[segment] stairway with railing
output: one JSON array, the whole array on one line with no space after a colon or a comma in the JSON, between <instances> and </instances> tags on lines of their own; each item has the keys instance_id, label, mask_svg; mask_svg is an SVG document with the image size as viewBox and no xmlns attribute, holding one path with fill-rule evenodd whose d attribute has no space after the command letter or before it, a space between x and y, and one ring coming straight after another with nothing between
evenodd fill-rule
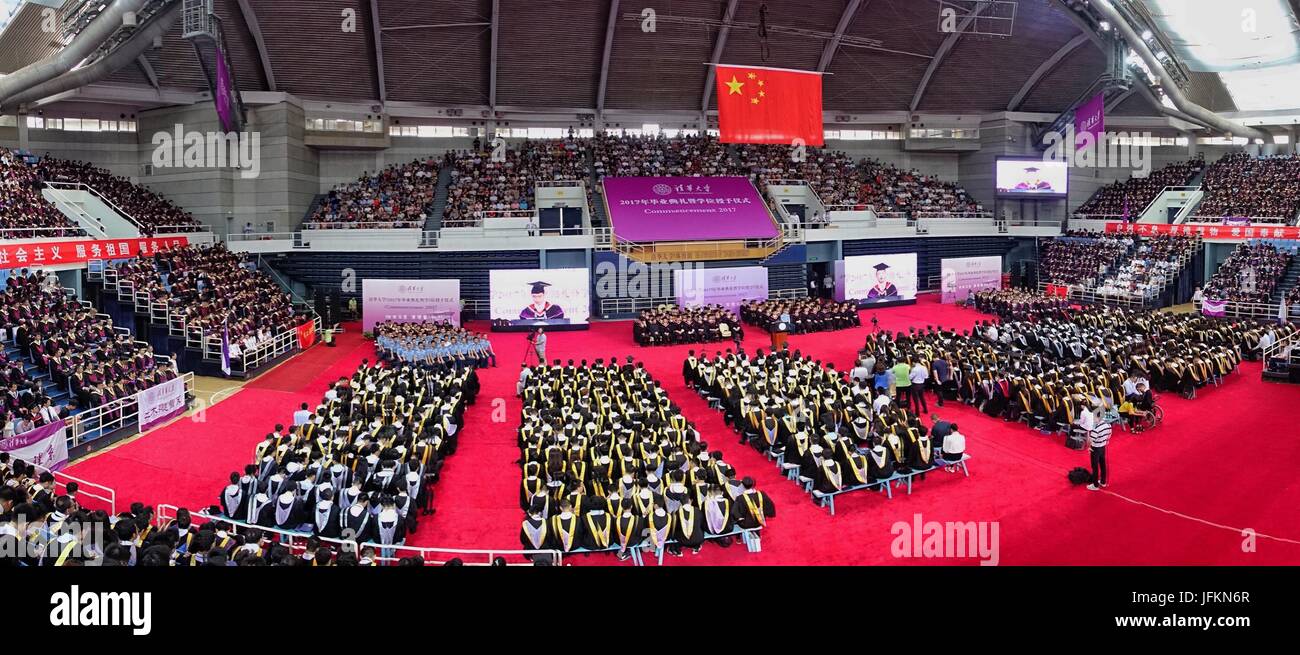
<instances>
[{"instance_id":1,"label":"stairway with railing","mask_svg":"<svg viewBox=\"0 0 1300 655\"><path fill-rule=\"evenodd\" d=\"M1279 281L1270 298L1270 303L1275 305L1279 303L1290 294L1291 290L1300 285L1300 256L1296 257L1292 257L1288 267Z\"/></svg>"},{"instance_id":2,"label":"stairway with railing","mask_svg":"<svg viewBox=\"0 0 1300 655\"><path fill-rule=\"evenodd\" d=\"M439 169L434 199L424 227L425 232L435 231L441 228L446 207L448 202L452 168L448 165L442 165Z\"/></svg>"},{"instance_id":3,"label":"stairway with railing","mask_svg":"<svg viewBox=\"0 0 1300 655\"><path fill-rule=\"evenodd\" d=\"M316 194L313 198L311 203L304 213L302 219L294 230L302 230L306 223L311 222L312 218L328 196L328 194Z\"/></svg>"}]
</instances>

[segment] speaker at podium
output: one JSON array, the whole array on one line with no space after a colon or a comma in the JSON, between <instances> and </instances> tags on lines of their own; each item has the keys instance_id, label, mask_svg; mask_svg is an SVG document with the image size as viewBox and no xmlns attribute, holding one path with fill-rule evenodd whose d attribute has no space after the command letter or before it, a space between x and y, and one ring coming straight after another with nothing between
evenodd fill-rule
<instances>
[{"instance_id":1,"label":"speaker at podium","mask_svg":"<svg viewBox=\"0 0 1300 655\"><path fill-rule=\"evenodd\" d=\"M783 313L780 317L774 329L770 334L771 340L771 347L774 353L781 350L786 346L788 340L788 333L791 319L788 313Z\"/></svg>"}]
</instances>

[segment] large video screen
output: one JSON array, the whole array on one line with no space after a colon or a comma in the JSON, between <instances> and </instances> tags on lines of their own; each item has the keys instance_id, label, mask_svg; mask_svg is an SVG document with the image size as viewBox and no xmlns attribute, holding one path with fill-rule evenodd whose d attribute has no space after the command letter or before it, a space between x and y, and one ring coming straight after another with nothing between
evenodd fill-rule
<instances>
[{"instance_id":1,"label":"large video screen","mask_svg":"<svg viewBox=\"0 0 1300 655\"><path fill-rule=\"evenodd\" d=\"M584 268L568 269L540 269L490 270L490 315L493 320L504 320L515 326L535 326L587 324L590 318L589 271Z\"/></svg>"},{"instance_id":2,"label":"large video screen","mask_svg":"<svg viewBox=\"0 0 1300 655\"><path fill-rule=\"evenodd\" d=\"M900 254L872 255L846 257L836 268L836 298L841 301L856 300L860 304L875 304L915 300L917 291L917 253Z\"/></svg>"},{"instance_id":3,"label":"large video screen","mask_svg":"<svg viewBox=\"0 0 1300 655\"><path fill-rule=\"evenodd\" d=\"M1064 197L1068 191L1068 167L1065 162L1045 161L1033 158L1001 159L996 161L996 190L1000 196L1040 197Z\"/></svg>"}]
</instances>

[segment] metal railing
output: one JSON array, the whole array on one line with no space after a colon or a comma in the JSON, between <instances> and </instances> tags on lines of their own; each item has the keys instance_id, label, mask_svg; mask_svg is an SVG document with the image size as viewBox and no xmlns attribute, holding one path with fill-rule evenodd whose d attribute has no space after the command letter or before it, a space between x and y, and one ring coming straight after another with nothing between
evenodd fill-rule
<instances>
[{"instance_id":1,"label":"metal railing","mask_svg":"<svg viewBox=\"0 0 1300 655\"><path fill-rule=\"evenodd\" d=\"M50 238L66 238L85 237L89 235L82 227L31 227L29 228L12 228L0 229L0 240L8 240Z\"/></svg>"},{"instance_id":2,"label":"metal railing","mask_svg":"<svg viewBox=\"0 0 1300 655\"><path fill-rule=\"evenodd\" d=\"M362 229L418 229L423 227L426 219L402 221L361 222L345 221L320 221L304 222L302 226L303 230L339 230Z\"/></svg>"},{"instance_id":3,"label":"metal railing","mask_svg":"<svg viewBox=\"0 0 1300 655\"><path fill-rule=\"evenodd\" d=\"M83 411L66 420L69 427L69 447L75 447L85 442L92 441L135 423L138 430L138 398L141 392L136 393ZM184 382L186 396L192 395L194 390L194 374L186 372L179 376Z\"/></svg>"},{"instance_id":4,"label":"metal railing","mask_svg":"<svg viewBox=\"0 0 1300 655\"><path fill-rule=\"evenodd\" d=\"M1271 357L1279 354L1284 348L1289 346L1293 342L1300 341L1300 332L1293 332L1279 339L1262 351L1262 359L1266 364L1267 369L1267 363Z\"/></svg>"},{"instance_id":5,"label":"metal railing","mask_svg":"<svg viewBox=\"0 0 1300 655\"><path fill-rule=\"evenodd\" d=\"M45 186L49 189L54 199L76 214L78 223L86 234L91 235L90 231L85 229L85 226L90 226L96 231L100 237L107 238L107 232L101 219L91 215L75 202L68 198L65 193L66 190L56 183L45 182Z\"/></svg>"},{"instance_id":6,"label":"metal railing","mask_svg":"<svg viewBox=\"0 0 1300 655\"><path fill-rule=\"evenodd\" d=\"M298 348L298 332L295 326L271 336L268 340L258 343L251 347L246 347L243 341L238 341L239 355L231 358L231 372L245 373ZM203 331L199 336L204 359L211 360L221 360L222 336ZM318 332L322 329L320 316L312 316L313 330ZM186 338L188 346L195 331L187 331Z\"/></svg>"},{"instance_id":7,"label":"metal railing","mask_svg":"<svg viewBox=\"0 0 1300 655\"><path fill-rule=\"evenodd\" d=\"M1281 313L1281 303L1261 303L1226 301L1224 316L1232 318L1271 320L1278 320ZM1300 315L1300 304L1288 305L1288 318ZM1203 301L1194 301L1194 306L1199 313L1202 309Z\"/></svg>"},{"instance_id":8,"label":"metal railing","mask_svg":"<svg viewBox=\"0 0 1300 655\"><path fill-rule=\"evenodd\" d=\"M358 553L365 548L373 548L376 552L376 560L388 565L395 565L400 558L416 556L423 558L425 565L442 565L451 559L459 559L467 566L490 566L495 558L508 556L517 560L530 556L544 555L549 557L552 564L558 566L562 564L563 553L557 550L489 549L466 549L385 545L372 542L360 542L324 537L316 537L317 542L332 545L336 553L346 548ZM216 521L232 526L236 531L255 530L264 535L273 534L278 535L282 544L295 554L305 552L307 540L314 536L310 533L255 525L221 516L215 516L203 511L190 511L191 519L201 522ZM175 518L178 506L169 504L159 504L156 509L155 518L157 527L162 527ZM531 564L519 561L511 563L507 560L507 565L524 566Z\"/></svg>"},{"instance_id":9,"label":"metal railing","mask_svg":"<svg viewBox=\"0 0 1300 655\"><path fill-rule=\"evenodd\" d=\"M78 505L84 508L88 506L82 498L90 498L104 503L110 516L116 515L116 491L112 488L82 479L60 470L53 470L29 462L28 464L42 472L50 473L54 477L56 494L66 494L67 483L76 483L78 487L77 496Z\"/></svg>"},{"instance_id":10,"label":"metal railing","mask_svg":"<svg viewBox=\"0 0 1300 655\"><path fill-rule=\"evenodd\" d=\"M992 220L995 215L991 212L986 211L966 212L925 211L913 211L912 215L914 219L977 219Z\"/></svg>"},{"instance_id":11,"label":"metal railing","mask_svg":"<svg viewBox=\"0 0 1300 655\"><path fill-rule=\"evenodd\" d=\"M1244 223L1230 223L1227 218L1222 217L1198 215L1194 215L1187 218L1183 224L1202 224L1233 227L1251 227L1261 225L1290 225L1290 218L1273 216L1253 217L1240 217L1246 220Z\"/></svg>"},{"instance_id":12,"label":"metal railing","mask_svg":"<svg viewBox=\"0 0 1300 655\"><path fill-rule=\"evenodd\" d=\"M1076 284L1058 283L1041 280L1038 283L1038 290L1045 293L1047 285L1064 286L1068 288L1067 300L1072 300L1085 303L1122 307L1130 309L1140 309L1148 307L1156 301L1159 297L1145 297L1126 294L1112 294L1100 293L1093 289L1083 288Z\"/></svg>"}]
</instances>

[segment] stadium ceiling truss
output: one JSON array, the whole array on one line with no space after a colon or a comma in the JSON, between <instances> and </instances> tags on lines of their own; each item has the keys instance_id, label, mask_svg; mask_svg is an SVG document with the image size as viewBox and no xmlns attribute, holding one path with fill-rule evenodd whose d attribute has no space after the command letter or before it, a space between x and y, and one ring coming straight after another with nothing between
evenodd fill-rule
<instances>
[{"instance_id":1,"label":"stadium ceiling truss","mask_svg":"<svg viewBox=\"0 0 1300 655\"><path fill-rule=\"evenodd\" d=\"M344 107L430 108L464 108L466 117L471 110L548 114L572 112L602 116L626 116L639 110L630 90L669 76L700 90L693 100L681 93L642 110L702 118L711 110L716 64L759 64L827 72L827 111L841 113L944 112L943 103L925 99L943 86L944 98L970 95L949 114L1025 110L1063 112L1094 78L1079 79L1076 70L1095 70L1111 39L1071 9L1071 0L1020 0L1013 18L1033 24L1017 33L1015 70L1005 71L1011 22L990 14L997 3L969 0L950 34L935 34L953 0L844 0L810 7L799 0L719 0L709 6L681 5L681 14L658 13L659 29L699 36L699 59L673 42L660 42L641 34L642 8L615 0L589 4L579 13L565 14L561 26L573 25L573 34L538 46L536 69L567 66L564 79L576 84L577 91L552 105L532 104L533 88L520 83L520 77L536 78L537 69L518 70L519 56L497 55L543 18L502 14L501 0L467 0L459 12L414 8L407 18L406 0L369 0L359 8L359 30L369 31L359 57L338 52L339 75L356 82L337 97L313 80L320 69L294 69L285 62L302 60L303 50L321 46L295 37L310 31L286 29L286 14L312 4L314 0L215 0L217 13L240 24L235 60L245 92L280 92ZM463 44L442 27L471 27L488 30L452 64L464 70L447 72L448 83L438 87L445 97L424 97L424 91L396 90L386 83L420 57L385 57L385 45L393 50L395 33L415 29L429 34L427 53ZM138 108L158 107L163 99L184 91L198 91L189 62L153 51L136 59L133 73L114 74L104 95L123 105L138 96ZM997 70L1000 74L1023 75L1023 83L993 88L994 84L969 84L970 93L952 88L973 70ZM564 56L581 33L590 60ZM772 61L752 61L755 38L766 58L770 34ZM0 49L30 36L0 34ZM981 21L998 21L1007 34L991 34ZM534 10L518 4L520 12L552 12L539 2Z\"/></svg>"}]
</instances>

